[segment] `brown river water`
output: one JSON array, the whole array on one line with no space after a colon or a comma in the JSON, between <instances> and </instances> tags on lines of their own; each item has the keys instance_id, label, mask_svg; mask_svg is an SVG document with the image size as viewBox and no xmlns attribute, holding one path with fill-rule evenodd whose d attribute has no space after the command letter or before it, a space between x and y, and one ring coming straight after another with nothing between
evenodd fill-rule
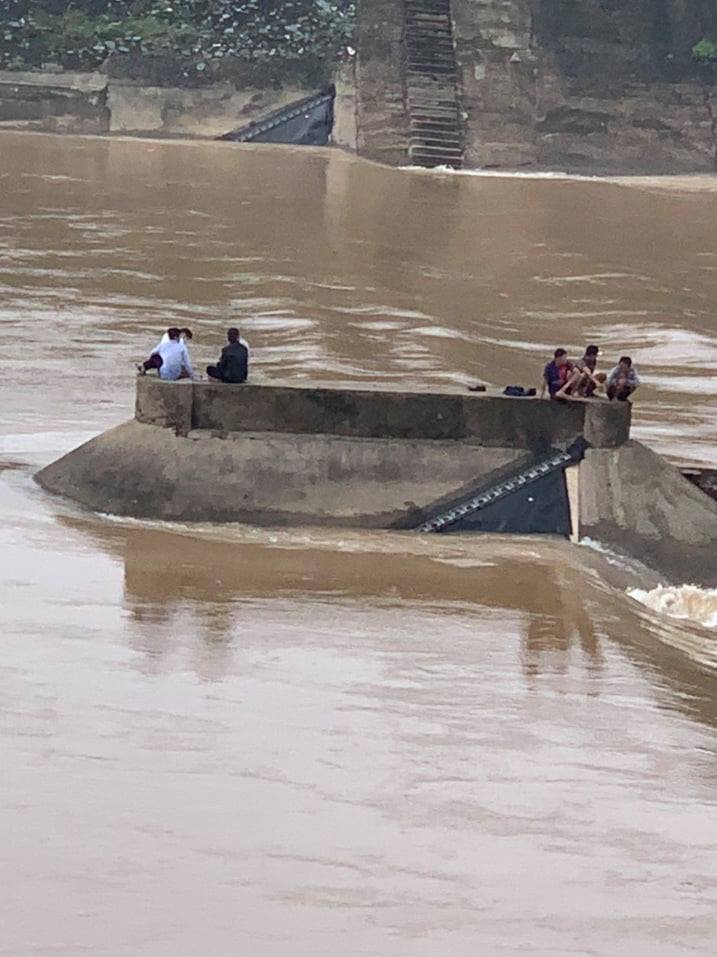
<instances>
[{"instance_id":1,"label":"brown river water","mask_svg":"<svg viewBox=\"0 0 717 957\"><path fill-rule=\"evenodd\" d=\"M193 326L196 365L215 359L226 325L237 321L253 347L255 378L439 388L475 382L534 384L552 348L599 343L609 360L629 351L644 379L635 404L635 434L674 461L717 466L717 178L611 181L390 171L330 151L4 134L0 136L0 344L3 414L0 423L0 876L0 955L469 956L487 954L712 955L717 941L717 593L660 588L652 573L601 548L539 539L160 525L89 514L39 491L30 478L38 467L131 414L134 361L144 357L169 322Z\"/></svg>"}]
</instances>

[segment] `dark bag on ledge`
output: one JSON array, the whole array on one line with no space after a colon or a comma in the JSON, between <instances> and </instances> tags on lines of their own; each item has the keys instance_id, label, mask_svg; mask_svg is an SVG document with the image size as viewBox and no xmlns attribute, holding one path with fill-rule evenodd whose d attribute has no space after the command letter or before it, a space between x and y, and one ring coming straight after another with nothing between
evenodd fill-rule
<instances>
[{"instance_id":1,"label":"dark bag on ledge","mask_svg":"<svg viewBox=\"0 0 717 957\"><path fill-rule=\"evenodd\" d=\"M509 385L504 388L503 395L513 397L535 397L537 393L535 388L525 389L524 387L520 386Z\"/></svg>"}]
</instances>

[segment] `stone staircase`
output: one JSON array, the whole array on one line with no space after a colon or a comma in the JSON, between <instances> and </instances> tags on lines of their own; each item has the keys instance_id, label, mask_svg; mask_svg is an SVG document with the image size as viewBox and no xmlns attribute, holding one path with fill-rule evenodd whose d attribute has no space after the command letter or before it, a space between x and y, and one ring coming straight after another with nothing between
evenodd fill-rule
<instances>
[{"instance_id":1,"label":"stone staircase","mask_svg":"<svg viewBox=\"0 0 717 957\"><path fill-rule=\"evenodd\" d=\"M409 158L413 164L426 167L447 166L460 169L463 161L463 134L458 92L457 64L453 36L450 0L404 0L407 98L410 123Z\"/></svg>"}]
</instances>

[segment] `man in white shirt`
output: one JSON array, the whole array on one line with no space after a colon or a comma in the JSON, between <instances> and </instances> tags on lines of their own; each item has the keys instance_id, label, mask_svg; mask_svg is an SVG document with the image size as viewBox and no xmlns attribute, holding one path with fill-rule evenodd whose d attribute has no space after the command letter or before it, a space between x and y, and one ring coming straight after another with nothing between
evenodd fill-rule
<instances>
[{"instance_id":1,"label":"man in white shirt","mask_svg":"<svg viewBox=\"0 0 717 957\"><path fill-rule=\"evenodd\" d=\"M179 329L180 335L180 340L185 343L192 342L193 336L191 329L185 327ZM161 340L162 344L169 342L169 330L165 332Z\"/></svg>"},{"instance_id":2,"label":"man in white shirt","mask_svg":"<svg viewBox=\"0 0 717 957\"><path fill-rule=\"evenodd\" d=\"M174 381L185 376L192 378L194 374L190 357L185 342L181 340L179 328L172 327L167 330L166 339L161 341L153 351L149 359L139 367L140 374L145 374L150 369L154 368L158 370L159 377L166 381Z\"/></svg>"},{"instance_id":3,"label":"man in white shirt","mask_svg":"<svg viewBox=\"0 0 717 957\"><path fill-rule=\"evenodd\" d=\"M180 335L180 340L187 344L193 340L193 334L190 328L185 327L179 329ZM240 334L238 339L239 343L245 347L250 355L252 355L248 341ZM163 336L161 342L165 343L169 341L169 334L167 330Z\"/></svg>"}]
</instances>

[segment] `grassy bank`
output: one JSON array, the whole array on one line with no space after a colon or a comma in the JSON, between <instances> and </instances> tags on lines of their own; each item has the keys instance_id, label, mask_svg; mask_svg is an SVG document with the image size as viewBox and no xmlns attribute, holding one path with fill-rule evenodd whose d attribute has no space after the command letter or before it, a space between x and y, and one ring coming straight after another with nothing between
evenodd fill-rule
<instances>
[{"instance_id":1,"label":"grassy bank","mask_svg":"<svg viewBox=\"0 0 717 957\"><path fill-rule=\"evenodd\" d=\"M258 72L270 81L274 74L315 72L317 78L346 56L353 36L355 4L350 0L121 0L0 0L0 69L29 69L53 66L76 70L91 70L107 64L141 74L148 69L166 76L167 82L204 83Z\"/></svg>"}]
</instances>

